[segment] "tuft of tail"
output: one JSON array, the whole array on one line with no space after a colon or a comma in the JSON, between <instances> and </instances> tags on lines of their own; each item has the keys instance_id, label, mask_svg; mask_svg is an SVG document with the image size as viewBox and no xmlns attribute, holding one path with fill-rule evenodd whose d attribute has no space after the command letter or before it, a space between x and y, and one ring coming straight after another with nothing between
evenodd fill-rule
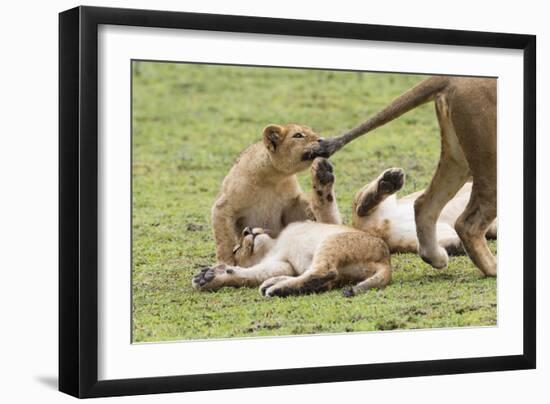
<instances>
[{"instance_id":1,"label":"tuft of tail","mask_svg":"<svg viewBox=\"0 0 550 404\"><path fill-rule=\"evenodd\" d=\"M434 99L438 93L442 91L449 83L449 78L445 76L433 76L423 81L398 97L388 105L369 119L358 126L330 140L334 140L332 153L339 149L354 139L375 129L397 118L418 106Z\"/></svg>"}]
</instances>

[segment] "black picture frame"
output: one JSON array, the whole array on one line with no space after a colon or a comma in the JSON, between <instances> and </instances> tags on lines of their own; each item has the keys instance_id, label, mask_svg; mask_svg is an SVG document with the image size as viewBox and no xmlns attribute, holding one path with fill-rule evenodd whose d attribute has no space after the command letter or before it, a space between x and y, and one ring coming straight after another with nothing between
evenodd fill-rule
<instances>
[{"instance_id":1,"label":"black picture frame","mask_svg":"<svg viewBox=\"0 0 550 404\"><path fill-rule=\"evenodd\" d=\"M535 369L536 363L536 158L536 36L528 35L418 28L270 18L111 8L77 7L59 14L59 354L59 390L77 397L96 397L314 383L525 369ZM522 355L473 358L290 369L98 381L98 124L98 28L100 24L201 30L398 42L517 49L523 50L524 65L523 116L524 141L523 238L523 351Z\"/></svg>"}]
</instances>

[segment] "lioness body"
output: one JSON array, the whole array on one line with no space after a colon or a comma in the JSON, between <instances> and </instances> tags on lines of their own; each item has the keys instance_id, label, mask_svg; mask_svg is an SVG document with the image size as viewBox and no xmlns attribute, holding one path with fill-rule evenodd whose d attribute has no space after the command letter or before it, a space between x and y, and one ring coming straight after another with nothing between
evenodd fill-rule
<instances>
[{"instance_id":1,"label":"lioness body","mask_svg":"<svg viewBox=\"0 0 550 404\"><path fill-rule=\"evenodd\" d=\"M350 282L357 284L344 291L349 296L374 287L384 287L391 279L390 255L387 245L380 239L369 235L359 230L346 226L306 221L289 224L283 229L277 238L273 238L261 229L246 229L235 252L235 261L240 265L236 266L221 264L203 270L193 278L193 286L200 290L213 290L226 286L259 286L263 296L283 296L328 290L337 285Z\"/></svg>"},{"instance_id":2,"label":"lioness body","mask_svg":"<svg viewBox=\"0 0 550 404\"><path fill-rule=\"evenodd\" d=\"M241 154L223 181L221 191L212 209L213 230L216 243L216 255L218 262L233 264L232 249L243 230L246 226L268 228L275 237L289 223L311 219L331 223L340 223L340 217L332 188L333 177L331 173L332 169L327 160L317 158L316 163L301 157L321 138L310 129L299 125L290 124L285 126L271 125L264 129L264 140L249 147ZM306 169L312 165L312 178L314 191L311 195L307 195L301 190L295 173Z\"/></svg>"}]
</instances>

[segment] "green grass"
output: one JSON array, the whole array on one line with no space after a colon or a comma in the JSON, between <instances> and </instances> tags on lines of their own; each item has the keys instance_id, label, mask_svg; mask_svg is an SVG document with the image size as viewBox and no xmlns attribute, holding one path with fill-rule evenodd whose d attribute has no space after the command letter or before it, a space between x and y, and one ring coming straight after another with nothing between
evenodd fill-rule
<instances>
[{"instance_id":1,"label":"green grass","mask_svg":"<svg viewBox=\"0 0 550 404\"><path fill-rule=\"evenodd\" d=\"M267 299L261 298L256 289L226 289L213 293L199 293L191 289L191 276L202 266L214 263L215 259L210 217L210 209L222 181L238 153L251 143L260 140L263 127L270 123L296 122L310 126L323 135L332 135L358 124L423 77L408 75L195 65L141 62L134 64L133 85L133 342L358 331L490 325L496 325L496 279L484 279L467 257L451 257L449 268L440 271L433 269L414 254L393 255L394 280L387 288L350 299L343 298L340 290L309 296ZM430 181L439 158L439 135L433 105L428 104L354 142L331 158L335 166L337 200L345 220L349 222L352 197L358 189L388 167L404 167L408 179L401 195L424 188ZM304 189L310 189L308 174L299 176ZM490 246L496 253L496 242Z\"/></svg>"}]
</instances>

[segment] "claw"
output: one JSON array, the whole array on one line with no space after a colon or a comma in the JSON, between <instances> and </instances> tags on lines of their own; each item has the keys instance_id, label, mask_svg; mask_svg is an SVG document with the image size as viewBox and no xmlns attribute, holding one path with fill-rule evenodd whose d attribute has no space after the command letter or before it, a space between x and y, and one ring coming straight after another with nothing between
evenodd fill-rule
<instances>
[{"instance_id":1,"label":"claw","mask_svg":"<svg viewBox=\"0 0 550 404\"><path fill-rule=\"evenodd\" d=\"M266 286L264 286L260 288L260 294L261 296L265 296L266 290L269 288ZM271 286L270 284L269 286Z\"/></svg>"},{"instance_id":2,"label":"claw","mask_svg":"<svg viewBox=\"0 0 550 404\"><path fill-rule=\"evenodd\" d=\"M210 270L209 270L205 272L203 277L206 282L210 282L213 278L214 280L215 275L214 271Z\"/></svg>"},{"instance_id":3,"label":"claw","mask_svg":"<svg viewBox=\"0 0 550 404\"><path fill-rule=\"evenodd\" d=\"M342 292L343 292L344 297L348 297L346 298L353 297L355 294L355 292L354 292L352 287L348 287L344 288Z\"/></svg>"}]
</instances>

